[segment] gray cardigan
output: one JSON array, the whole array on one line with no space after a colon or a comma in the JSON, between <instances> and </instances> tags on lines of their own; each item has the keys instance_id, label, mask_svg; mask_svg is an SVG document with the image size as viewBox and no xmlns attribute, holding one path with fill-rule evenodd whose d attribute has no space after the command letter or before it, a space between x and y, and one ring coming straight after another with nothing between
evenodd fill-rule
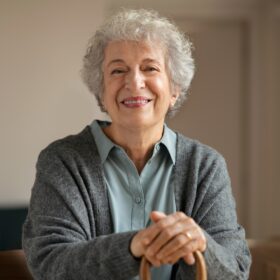
<instances>
[{"instance_id":1,"label":"gray cardigan","mask_svg":"<svg viewBox=\"0 0 280 280\"><path fill-rule=\"evenodd\" d=\"M134 258L129 251L130 240L136 232L113 233L113 226L109 207L108 196L101 163L94 140L88 126L80 133L54 142L41 152L37 164L37 172L31 198L28 216L25 222L23 232L23 246L29 267L35 279L62 280L75 279L130 279L138 273L139 267L139 260ZM195 141L178 134L176 162L173 177L177 210L182 211L193 218L205 232L207 239L207 248L204 254L207 263L209 280L214 279L247 279L251 260L243 229L237 222L234 200L232 196L229 178L224 160L216 151ZM194 279L194 268L181 261L173 267L172 279Z\"/></svg>"}]
</instances>

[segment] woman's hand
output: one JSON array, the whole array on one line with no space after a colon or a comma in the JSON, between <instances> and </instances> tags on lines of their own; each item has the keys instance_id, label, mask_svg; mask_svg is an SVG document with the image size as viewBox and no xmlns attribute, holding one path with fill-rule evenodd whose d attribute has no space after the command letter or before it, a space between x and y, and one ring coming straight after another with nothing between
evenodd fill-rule
<instances>
[{"instance_id":1,"label":"woman's hand","mask_svg":"<svg viewBox=\"0 0 280 280\"><path fill-rule=\"evenodd\" d=\"M138 232L133 238L130 247L132 254L136 257L140 257L144 255L152 265L157 267L163 264L174 264L181 258L191 266L195 261L193 253L198 250L202 252L206 249L206 238L201 228L195 223L193 219L180 212L173 213L167 216L163 213L155 211L152 212L150 217L154 224L149 227Z\"/></svg>"}]
</instances>

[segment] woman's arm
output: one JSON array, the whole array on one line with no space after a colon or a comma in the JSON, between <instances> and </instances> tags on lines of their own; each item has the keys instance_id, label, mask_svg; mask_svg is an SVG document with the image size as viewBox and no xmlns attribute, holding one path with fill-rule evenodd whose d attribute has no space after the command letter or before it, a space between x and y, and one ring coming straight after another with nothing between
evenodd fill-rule
<instances>
[{"instance_id":1,"label":"woman's arm","mask_svg":"<svg viewBox=\"0 0 280 280\"><path fill-rule=\"evenodd\" d=\"M204 231L205 236L207 240L207 247L204 254L208 270L208 276L209 280L213 279L218 280L229 279L248 279L249 271L251 260L250 253L245 238L245 233L242 227L238 224L236 215L235 202L232 194L230 181L225 162L223 158L219 154L215 154L211 159L204 161L201 170L202 175L197 187L196 201L193 208L193 218L196 222ZM177 279L192 279L193 270L182 261L180 261Z\"/></svg>"},{"instance_id":2,"label":"woman's arm","mask_svg":"<svg viewBox=\"0 0 280 280\"><path fill-rule=\"evenodd\" d=\"M37 174L32 193L28 217L24 225L23 236L23 248L27 257L28 264L35 279L68 279L128 279L136 275L139 269L139 262L130 254L129 245L134 232L100 235L101 230L96 227L96 218L93 212L100 211L99 216L102 222L102 215L106 215L102 208L93 211L93 199L95 195L91 190L83 164L76 160L68 159L65 153L60 154L50 150L46 150L40 155L37 165Z\"/></svg>"},{"instance_id":3,"label":"woman's arm","mask_svg":"<svg viewBox=\"0 0 280 280\"><path fill-rule=\"evenodd\" d=\"M208 276L209 280L228 279L247 279L248 277L250 262L250 254L245 239L244 230L238 225L235 210L235 204L231 192L229 179L223 158L217 157L210 166L204 165L208 170L202 171L205 175L199 182L198 186L193 189L197 192L193 210L193 216L192 218L181 212L174 213L167 216L163 213L153 212L151 218L155 223L148 228L141 230L133 238L131 244L131 253L137 257L145 256L154 266L158 266L162 264L174 264L180 260L179 269L177 275L177 279L194 279L194 272L193 267L189 266L193 261L192 253L198 250L204 253L208 270Z\"/></svg>"}]
</instances>

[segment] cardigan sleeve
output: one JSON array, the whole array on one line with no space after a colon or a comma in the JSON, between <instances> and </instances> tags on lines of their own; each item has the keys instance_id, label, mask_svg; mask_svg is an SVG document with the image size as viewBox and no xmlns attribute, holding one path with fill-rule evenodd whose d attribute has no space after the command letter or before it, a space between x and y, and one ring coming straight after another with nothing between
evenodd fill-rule
<instances>
[{"instance_id":1,"label":"cardigan sleeve","mask_svg":"<svg viewBox=\"0 0 280 280\"><path fill-rule=\"evenodd\" d=\"M200 164L197 164L197 171L192 170L196 175L192 182L198 187L192 187L196 192L191 215L194 219L204 231L207 241L207 248L204 254L208 271L208 280L214 280L248 279L251 260L250 253L246 242L244 229L238 224L234 199L232 195L230 179L227 170L226 164L222 156L213 151L205 157L201 159ZM194 279L194 268L187 265L182 261L180 261L179 268L176 279Z\"/></svg>"},{"instance_id":2,"label":"cardigan sleeve","mask_svg":"<svg viewBox=\"0 0 280 280\"><path fill-rule=\"evenodd\" d=\"M135 232L99 235L97 231L92 205L94 197L88 185L86 172L81 162L68 160L69 153L56 153L54 149L47 149L39 157L37 164L37 170L36 177L32 192L28 216L25 222L23 230L23 248L27 258L28 265L35 279L69 280L74 279L130 279L139 272L139 262L130 254L129 247L130 241ZM97 209L101 216L103 209Z\"/></svg>"}]
</instances>

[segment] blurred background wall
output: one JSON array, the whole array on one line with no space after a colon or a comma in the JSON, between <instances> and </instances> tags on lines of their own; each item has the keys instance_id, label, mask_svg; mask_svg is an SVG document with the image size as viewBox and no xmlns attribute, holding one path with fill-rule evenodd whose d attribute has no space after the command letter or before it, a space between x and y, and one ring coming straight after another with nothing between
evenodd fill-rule
<instances>
[{"instance_id":1,"label":"blurred background wall","mask_svg":"<svg viewBox=\"0 0 280 280\"><path fill-rule=\"evenodd\" d=\"M0 208L27 207L35 174L35 166L38 154L45 146L55 139L78 132L95 118L106 118L99 110L95 101L81 81L79 73L88 39L102 20L120 7L139 8L152 8L176 22L189 36L193 42L197 69L188 100L180 112L168 122L171 127L190 137L196 138L220 151L226 158L231 176L240 222L246 228L248 237L260 238L280 235L280 224L279 220L280 206L279 200L280 196L279 170L280 164L280 110L280 81L279 77L280 61L280 2L271 0L159 0L153 1L141 0L108 0L104 1L76 0L46 0L42 1L28 0L0 0L0 123L1 127L0 148Z\"/></svg>"}]
</instances>

